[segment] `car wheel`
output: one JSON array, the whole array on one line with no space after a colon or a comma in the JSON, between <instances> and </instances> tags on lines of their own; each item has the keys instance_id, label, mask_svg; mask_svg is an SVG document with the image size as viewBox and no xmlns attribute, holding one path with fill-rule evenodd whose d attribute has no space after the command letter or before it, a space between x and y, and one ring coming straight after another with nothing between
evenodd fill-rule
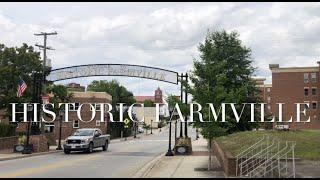
<instances>
[{"instance_id":1,"label":"car wheel","mask_svg":"<svg viewBox=\"0 0 320 180\"><path fill-rule=\"evenodd\" d=\"M106 141L104 146L102 147L103 149L103 151L107 151L108 147L108 141Z\"/></svg>"},{"instance_id":2,"label":"car wheel","mask_svg":"<svg viewBox=\"0 0 320 180\"><path fill-rule=\"evenodd\" d=\"M87 151L88 153L92 153L93 151L93 145L92 141L89 145L89 147Z\"/></svg>"},{"instance_id":3,"label":"car wheel","mask_svg":"<svg viewBox=\"0 0 320 180\"><path fill-rule=\"evenodd\" d=\"M64 150L65 155L66 154L70 154L70 151L68 150Z\"/></svg>"}]
</instances>

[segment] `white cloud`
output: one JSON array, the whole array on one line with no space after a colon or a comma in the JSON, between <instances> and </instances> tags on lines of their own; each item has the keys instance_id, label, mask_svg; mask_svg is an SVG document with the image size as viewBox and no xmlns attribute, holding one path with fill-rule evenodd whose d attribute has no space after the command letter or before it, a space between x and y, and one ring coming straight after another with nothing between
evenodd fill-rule
<instances>
[{"instance_id":1,"label":"white cloud","mask_svg":"<svg viewBox=\"0 0 320 180\"><path fill-rule=\"evenodd\" d=\"M180 73L192 69L193 58L198 58L197 45L203 41L208 29L215 30L225 29L229 31L234 30L238 31L244 44L252 49L252 53L254 60L254 66L258 68L256 75L267 77L267 81L271 83L268 63L278 63L282 66L315 66L320 53L320 38L319 34L320 26L320 3L157 3L153 4L147 3L142 3L137 6L132 3L94 3L86 6L80 3L54 3L37 5L29 4L27 9L24 5L14 4L14 10L10 3L0 4L0 36L1 42L9 46L17 46L24 42L33 45L37 42L42 44L42 38L33 36L36 32L56 30L58 35L48 37L48 45L54 47L57 51L51 51L47 54L53 61L54 67L62 67L72 65L99 63L125 63L155 66L176 71ZM140 80L133 78L122 78L114 77L135 93L153 94L153 90L159 85L169 92L175 92L179 95L179 87L150 80ZM70 80L86 84L95 79L109 79L113 77L93 77ZM51 10L46 13L41 12L41 16L35 13L35 9L42 9L46 7Z\"/></svg>"}]
</instances>

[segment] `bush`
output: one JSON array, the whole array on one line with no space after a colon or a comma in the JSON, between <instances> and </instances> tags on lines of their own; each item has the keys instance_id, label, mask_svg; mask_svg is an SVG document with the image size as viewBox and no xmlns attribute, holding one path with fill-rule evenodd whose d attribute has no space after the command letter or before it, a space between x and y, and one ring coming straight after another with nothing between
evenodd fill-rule
<instances>
[{"instance_id":1,"label":"bush","mask_svg":"<svg viewBox=\"0 0 320 180\"><path fill-rule=\"evenodd\" d=\"M6 137L15 136L15 132L16 126L11 124L8 124L0 123L0 137Z\"/></svg>"},{"instance_id":2,"label":"bush","mask_svg":"<svg viewBox=\"0 0 320 180\"><path fill-rule=\"evenodd\" d=\"M21 145L26 145L26 143L27 139L25 135L21 136L18 138L18 144Z\"/></svg>"}]
</instances>

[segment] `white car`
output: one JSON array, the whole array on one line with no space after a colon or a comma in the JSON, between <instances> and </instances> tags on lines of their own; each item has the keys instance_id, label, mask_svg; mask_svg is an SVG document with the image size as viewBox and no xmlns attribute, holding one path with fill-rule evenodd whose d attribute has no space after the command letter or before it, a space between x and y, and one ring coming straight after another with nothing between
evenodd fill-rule
<instances>
[{"instance_id":1,"label":"white car","mask_svg":"<svg viewBox=\"0 0 320 180\"><path fill-rule=\"evenodd\" d=\"M144 131L145 130L141 127L138 127L138 133L143 133Z\"/></svg>"}]
</instances>

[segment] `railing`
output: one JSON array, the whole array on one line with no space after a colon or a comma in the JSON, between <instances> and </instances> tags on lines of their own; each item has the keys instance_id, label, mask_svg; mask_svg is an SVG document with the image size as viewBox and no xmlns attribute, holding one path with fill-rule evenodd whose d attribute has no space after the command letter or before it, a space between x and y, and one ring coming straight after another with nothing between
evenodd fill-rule
<instances>
[{"instance_id":1,"label":"railing","mask_svg":"<svg viewBox=\"0 0 320 180\"><path fill-rule=\"evenodd\" d=\"M283 178L287 177L291 177L295 178L295 167L294 154L295 142L290 141L286 141L284 147L282 146L280 140L273 138L271 142L269 136L263 136L263 138L256 143L245 150L236 156L236 175L242 177L281 177ZM291 169L288 165L288 157L292 157L292 166Z\"/></svg>"}]
</instances>

